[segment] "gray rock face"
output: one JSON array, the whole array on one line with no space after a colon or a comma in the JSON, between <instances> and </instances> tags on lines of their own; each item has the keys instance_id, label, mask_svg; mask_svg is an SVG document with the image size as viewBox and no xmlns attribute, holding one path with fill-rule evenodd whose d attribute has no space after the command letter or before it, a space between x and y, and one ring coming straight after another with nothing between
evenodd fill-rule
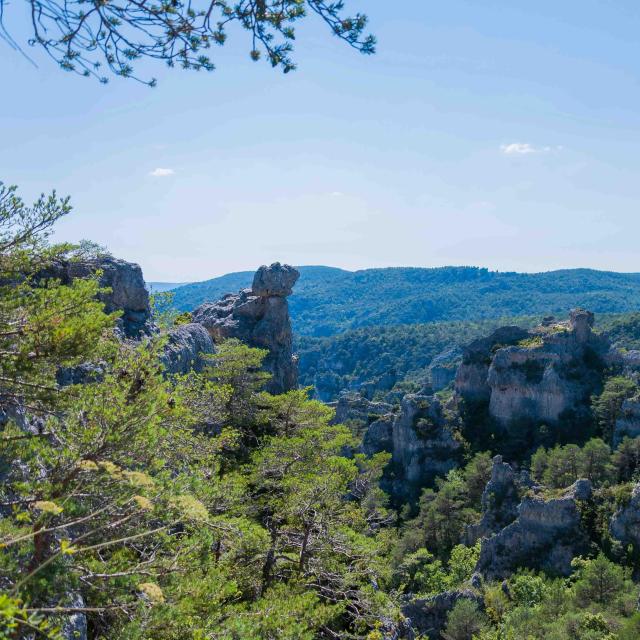
<instances>
[{"instance_id":1,"label":"gray rock face","mask_svg":"<svg viewBox=\"0 0 640 640\"><path fill-rule=\"evenodd\" d=\"M64 284L69 284L73 279L89 277L98 271L102 272L99 283L101 287L110 288L111 291L100 295L100 300L104 303L106 312L122 311L122 315L117 324L125 338L137 338L144 334L150 333L152 327L149 297L140 266L109 256L99 258L75 261L61 261L44 272L41 277L58 279Z\"/></svg>"},{"instance_id":2,"label":"gray rock face","mask_svg":"<svg viewBox=\"0 0 640 640\"><path fill-rule=\"evenodd\" d=\"M458 368L462 360L462 351L456 347L440 354L433 359L427 370L431 389L435 392L439 391L445 388L455 379Z\"/></svg>"},{"instance_id":3,"label":"gray rock face","mask_svg":"<svg viewBox=\"0 0 640 640\"><path fill-rule=\"evenodd\" d=\"M286 297L292 294L293 287L299 278L299 272L294 268L288 265L282 265L279 263L275 263L268 267L263 265L259 268L254 277L252 287L252 293L257 296L266 297L276 296L279 297Z\"/></svg>"},{"instance_id":4,"label":"gray rock face","mask_svg":"<svg viewBox=\"0 0 640 640\"><path fill-rule=\"evenodd\" d=\"M510 326L499 330L487 339L477 341L468 347L456 378L457 395L467 400L488 401L489 413L497 422L508 428L510 424L520 421L555 424L569 411L579 412L587 406L589 398L601 381L601 372L597 368L609 349L607 341L592 333L593 313L581 310L573 310L568 322L547 322L528 333Z\"/></svg>"},{"instance_id":5,"label":"gray rock face","mask_svg":"<svg viewBox=\"0 0 640 640\"><path fill-rule=\"evenodd\" d=\"M195 323L177 326L169 332L167 341L161 359L167 373L172 374L185 374L191 371L201 372L206 364L206 355L214 353L214 344L209 334L203 326Z\"/></svg>"},{"instance_id":6,"label":"gray rock face","mask_svg":"<svg viewBox=\"0 0 640 640\"><path fill-rule=\"evenodd\" d=\"M255 290L246 289L236 294L228 294L216 303L204 303L194 311L192 317L194 322L202 325L208 332L215 344L229 338L237 338L250 346L269 350L264 362L264 368L273 376L265 388L272 393L282 393L297 387L297 361L292 352L292 333L286 298L299 274L291 267L275 263L269 267L261 267L257 273L254 282Z\"/></svg>"},{"instance_id":7,"label":"gray rock face","mask_svg":"<svg viewBox=\"0 0 640 640\"><path fill-rule=\"evenodd\" d=\"M457 394L468 401L478 401L489 400L492 392L487 379L494 351L496 347L515 344L528 336L528 332L516 326L506 326L498 329L488 337L479 339L472 342L463 350L462 363L458 369L455 379L455 386Z\"/></svg>"},{"instance_id":8,"label":"gray rock face","mask_svg":"<svg viewBox=\"0 0 640 640\"><path fill-rule=\"evenodd\" d=\"M503 462L501 456L495 456L493 460L492 475L484 490L481 501L483 515L479 524L468 527L465 536L465 544L472 545L480 538L490 536L512 523L518 516L518 506L520 502L520 495L521 489L519 481L511 465Z\"/></svg>"},{"instance_id":9,"label":"gray rock face","mask_svg":"<svg viewBox=\"0 0 640 640\"><path fill-rule=\"evenodd\" d=\"M586 480L578 480L562 497L546 501L541 498L525 498L518 507L518 516L516 520L493 536L482 539L481 550L476 570L488 579L506 578L510 573L522 567L544 570L556 575L569 575L571 571L571 561L575 556L585 553L588 548L588 537L582 525L578 503L583 500L588 500L591 496L591 484Z\"/></svg>"},{"instance_id":10,"label":"gray rock face","mask_svg":"<svg viewBox=\"0 0 640 640\"><path fill-rule=\"evenodd\" d=\"M613 437L613 443L614 447L620 444L625 437L635 438L640 436L640 397L624 400L621 409L621 415L616 421Z\"/></svg>"},{"instance_id":11,"label":"gray rock face","mask_svg":"<svg viewBox=\"0 0 640 640\"><path fill-rule=\"evenodd\" d=\"M485 605L480 596L470 589L446 591L429 598L416 599L402 606L402 613L407 619L408 624L422 637L432 640L441 640L443 631L446 625L448 615L458 601L465 599L473 601L481 608Z\"/></svg>"},{"instance_id":12,"label":"gray rock face","mask_svg":"<svg viewBox=\"0 0 640 640\"><path fill-rule=\"evenodd\" d=\"M340 424L355 420L365 425L371 422L373 418L392 413L393 409L392 405L386 403L371 401L357 393L351 393L347 392L340 395L336 407L335 423Z\"/></svg>"},{"instance_id":13,"label":"gray rock face","mask_svg":"<svg viewBox=\"0 0 640 640\"><path fill-rule=\"evenodd\" d=\"M396 498L413 499L423 487L431 485L437 476L442 476L458 465L462 446L445 420L440 402L435 397L409 394L402 399L399 415L388 414L371 423L363 437L363 450L368 456L383 451L392 454L392 477L384 481L385 488Z\"/></svg>"},{"instance_id":14,"label":"gray rock face","mask_svg":"<svg viewBox=\"0 0 640 640\"><path fill-rule=\"evenodd\" d=\"M640 549L640 483L635 485L630 502L616 512L611 521L610 526L611 535L625 545L632 544L636 549Z\"/></svg>"},{"instance_id":15,"label":"gray rock face","mask_svg":"<svg viewBox=\"0 0 640 640\"><path fill-rule=\"evenodd\" d=\"M462 446L446 423L440 402L434 397L409 394L401 401L401 411L394 423L392 461L399 474L394 493L401 493L407 489L419 489L433 483L436 477L444 475L457 465Z\"/></svg>"}]
</instances>

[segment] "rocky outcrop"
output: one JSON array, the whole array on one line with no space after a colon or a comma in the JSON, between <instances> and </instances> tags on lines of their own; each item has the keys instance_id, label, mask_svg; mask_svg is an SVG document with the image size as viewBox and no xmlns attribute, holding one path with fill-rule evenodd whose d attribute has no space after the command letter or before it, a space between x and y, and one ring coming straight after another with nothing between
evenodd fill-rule
<instances>
[{"instance_id":1,"label":"rocky outcrop","mask_svg":"<svg viewBox=\"0 0 640 640\"><path fill-rule=\"evenodd\" d=\"M402 399L400 413L394 423L392 437L393 446L392 461L398 477L395 483L395 494L410 493L432 484L437 476L443 476L458 464L462 446L448 425L443 414L442 406L438 399L432 396L422 396L410 394Z\"/></svg>"},{"instance_id":2,"label":"rocky outcrop","mask_svg":"<svg viewBox=\"0 0 640 640\"><path fill-rule=\"evenodd\" d=\"M236 294L228 294L217 302L203 304L192 313L193 322L200 324L207 330L215 344L229 338L236 338L253 347L266 349L268 353L263 363L264 369L272 375L266 387L270 393L282 393L297 387L297 362L292 352L292 333L286 297L290 294L300 274L292 267L275 263L270 266L262 266L255 275L252 288L243 290Z\"/></svg>"},{"instance_id":3,"label":"rocky outcrop","mask_svg":"<svg viewBox=\"0 0 640 640\"><path fill-rule=\"evenodd\" d=\"M615 448L626 437L633 438L640 437L640 396L625 400L622 405L620 415L616 421L613 436L613 444Z\"/></svg>"},{"instance_id":4,"label":"rocky outcrop","mask_svg":"<svg viewBox=\"0 0 640 640\"><path fill-rule=\"evenodd\" d=\"M492 392L487 379L494 352L497 348L515 344L529 336L528 332L516 326L505 326L494 331L490 336L475 340L463 349L462 362L455 376L455 388L458 395L469 402L489 400Z\"/></svg>"},{"instance_id":5,"label":"rocky outcrop","mask_svg":"<svg viewBox=\"0 0 640 640\"><path fill-rule=\"evenodd\" d=\"M429 384L432 390L436 392L446 388L455 379L458 368L462 360L462 351L457 346L436 356L431 362L427 370Z\"/></svg>"},{"instance_id":6,"label":"rocky outcrop","mask_svg":"<svg viewBox=\"0 0 640 640\"><path fill-rule=\"evenodd\" d=\"M567 322L556 322L551 318L528 333L511 326L498 330L488 338L474 342L465 351L462 364L456 378L456 389L458 396L466 400L488 402L489 415L506 429L513 423L556 424L565 416L572 414L581 415L588 406L590 397L598 388L602 379L602 362L609 349L608 341L592 332L594 318L592 313L582 310L573 310Z\"/></svg>"},{"instance_id":7,"label":"rocky outcrop","mask_svg":"<svg viewBox=\"0 0 640 640\"><path fill-rule=\"evenodd\" d=\"M422 638L427 638L431 640L441 640L447 621L447 617L458 601L466 599L472 601L477 604L479 608L483 608L484 604L482 598L471 589L463 589L443 592L432 597L416 599L402 606L401 611L407 620L407 624Z\"/></svg>"},{"instance_id":8,"label":"rocky outcrop","mask_svg":"<svg viewBox=\"0 0 640 640\"><path fill-rule=\"evenodd\" d=\"M206 356L214 353L214 344L209 334L202 325L193 323L178 326L169 331L166 342L160 359L164 366L167 373L172 374L185 374L190 371L201 372L207 363Z\"/></svg>"},{"instance_id":9,"label":"rocky outcrop","mask_svg":"<svg viewBox=\"0 0 640 640\"><path fill-rule=\"evenodd\" d=\"M478 524L468 527L465 536L465 544L472 545L479 539L496 533L510 524L518 517L518 506L520 502L521 485L511 465L503 462L502 457L498 455L494 457L491 477L485 488L481 498L482 518Z\"/></svg>"},{"instance_id":10,"label":"rocky outcrop","mask_svg":"<svg viewBox=\"0 0 640 640\"><path fill-rule=\"evenodd\" d=\"M383 482L383 486L394 498L402 500L414 499L423 487L432 485L437 476L442 476L458 465L462 450L462 445L446 421L441 403L433 396L425 396L414 394L408 394L401 400L400 411L397 415L388 414L370 423L363 437L363 452L370 456L382 451L393 454L389 472Z\"/></svg>"},{"instance_id":11,"label":"rocky outcrop","mask_svg":"<svg viewBox=\"0 0 640 640\"><path fill-rule=\"evenodd\" d=\"M616 512L613 517L610 524L610 531L613 538L621 542L625 545L631 544L638 550L640 550L640 482L633 489L630 501Z\"/></svg>"},{"instance_id":12,"label":"rocky outcrop","mask_svg":"<svg viewBox=\"0 0 640 640\"><path fill-rule=\"evenodd\" d=\"M539 569L555 575L569 575L571 571L571 561L574 557L587 552L589 540L581 520L579 503L591 498L591 484L586 480L578 480L562 497L546 500L540 497L526 497L518 507L518 516L515 521L491 537L482 539L480 554L476 570L489 580L503 578L519 568Z\"/></svg>"},{"instance_id":13,"label":"rocky outcrop","mask_svg":"<svg viewBox=\"0 0 640 640\"><path fill-rule=\"evenodd\" d=\"M350 392L346 392L341 394L336 404L335 423L342 424L353 421L367 425L381 416L392 413L394 407L388 403L380 402L376 402L369 400L358 393Z\"/></svg>"},{"instance_id":14,"label":"rocky outcrop","mask_svg":"<svg viewBox=\"0 0 640 640\"><path fill-rule=\"evenodd\" d=\"M152 329L150 302L141 269L139 265L109 256L102 256L98 258L60 261L48 268L40 275L41 279L56 278L63 284L70 284L72 280L91 276L97 272L101 272L99 283L101 288L109 288L107 292L100 294L99 298L104 303L106 314L121 310L122 314L118 322L118 328L125 338L138 338L142 335L150 333Z\"/></svg>"}]
</instances>

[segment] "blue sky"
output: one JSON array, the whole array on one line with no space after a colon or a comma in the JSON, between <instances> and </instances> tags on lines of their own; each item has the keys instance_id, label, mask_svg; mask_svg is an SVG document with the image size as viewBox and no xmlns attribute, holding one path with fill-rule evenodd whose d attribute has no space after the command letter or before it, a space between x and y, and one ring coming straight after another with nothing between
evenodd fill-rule
<instances>
[{"instance_id":1,"label":"blue sky","mask_svg":"<svg viewBox=\"0 0 640 640\"><path fill-rule=\"evenodd\" d=\"M340 43L313 17L299 30L296 51L299 70L286 76L248 58L249 42L239 33L215 53L217 68L211 75L152 67L160 82L156 90L117 78L106 86L61 72L44 56L34 54L38 69L0 42L0 70L4 94L0 102L0 180L18 184L27 199L54 188L71 196L76 211L59 225L58 240L89 238L109 247L115 255L141 263L148 280L199 280L277 260L298 264L327 264L341 267L479 265L501 270L537 271L577 266L639 272L638 241L640 234L640 4L630 0L539 0L449 0L445 2L347 1L348 7L366 11L379 41L377 56L363 57ZM7 24L18 38L24 35L23 3L9 4Z\"/></svg>"}]
</instances>

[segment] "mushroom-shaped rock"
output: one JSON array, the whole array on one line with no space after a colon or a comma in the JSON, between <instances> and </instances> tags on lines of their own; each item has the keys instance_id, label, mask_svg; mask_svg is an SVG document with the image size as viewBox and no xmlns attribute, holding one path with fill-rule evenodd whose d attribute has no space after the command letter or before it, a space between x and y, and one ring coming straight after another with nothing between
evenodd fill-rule
<instances>
[{"instance_id":1,"label":"mushroom-shaped rock","mask_svg":"<svg viewBox=\"0 0 640 640\"><path fill-rule=\"evenodd\" d=\"M292 267L275 263L269 267L261 267L255 275L253 289L246 289L234 294L227 294L220 301L204 303L192 313L193 321L203 326L208 332L215 344L229 338L238 339L252 347L266 349L268 353L263 362L263 368L273 376L266 386L267 391L276 394L285 392L297 387L297 361L292 352L293 339L286 297L299 276L298 272Z\"/></svg>"},{"instance_id":2,"label":"mushroom-shaped rock","mask_svg":"<svg viewBox=\"0 0 640 640\"><path fill-rule=\"evenodd\" d=\"M252 287L252 294L261 297L286 297L292 294L293 288L300 275L298 271L290 265L281 265L278 261L268 266L263 265L258 270L254 276Z\"/></svg>"}]
</instances>

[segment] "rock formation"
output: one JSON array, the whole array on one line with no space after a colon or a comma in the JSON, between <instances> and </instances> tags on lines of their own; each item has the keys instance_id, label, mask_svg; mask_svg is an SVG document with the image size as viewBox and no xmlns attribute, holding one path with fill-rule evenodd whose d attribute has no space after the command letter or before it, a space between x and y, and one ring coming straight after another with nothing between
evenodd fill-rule
<instances>
[{"instance_id":1,"label":"rock formation","mask_svg":"<svg viewBox=\"0 0 640 640\"><path fill-rule=\"evenodd\" d=\"M610 530L612 537L627 545L632 544L638 550L640 550L640 483L637 483L633 489L630 501L616 512L613 517L610 524Z\"/></svg>"},{"instance_id":2,"label":"rock formation","mask_svg":"<svg viewBox=\"0 0 640 640\"><path fill-rule=\"evenodd\" d=\"M455 379L457 371L462 360L462 352L457 346L436 356L431 362L427 369L429 384L432 390L436 392L446 388Z\"/></svg>"},{"instance_id":3,"label":"rock formation","mask_svg":"<svg viewBox=\"0 0 640 640\"><path fill-rule=\"evenodd\" d=\"M529 336L528 332L516 326L505 326L494 331L490 336L472 341L463 351L462 362L455 376L455 387L457 394L467 401L489 401L491 394L491 390L487 379L494 351L498 348L516 344Z\"/></svg>"},{"instance_id":4,"label":"rock formation","mask_svg":"<svg viewBox=\"0 0 640 640\"><path fill-rule=\"evenodd\" d=\"M348 423L354 426L356 431L363 431L382 416L392 414L394 409L392 405L384 402L377 402L371 401L356 392L344 392L340 396L337 402L330 405L335 407L335 417L333 421L336 424L344 424Z\"/></svg>"},{"instance_id":5,"label":"rock formation","mask_svg":"<svg viewBox=\"0 0 640 640\"><path fill-rule=\"evenodd\" d=\"M635 438L640 436L640 395L634 398L628 399L623 402L621 409L621 414L616 421L613 436L613 444L615 448L626 437Z\"/></svg>"},{"instance_id":6,"label":"rock formation","mask_svg":"<svg viewBox=\"0 0 640 640\"><path fill-rule=\"evenodd\" d=\"M458 396L468 401L488 402L489 415L506 429L512 423L525 421L540 424L555 424L570 412L581 413L588 404L591 394L596 391L601 381L601 365L609 347L607 341L592 333L593 315L589 311L573 310L568 322L556 322L550 319L532 331L526 332L516 327L506 327L495 332L488 338L474 342L465 350L462 364L456 376L456 389Z\"/></svg>"},{"instance_id":7,"label":"rock formation","mask_svg":"<svg viewBox=\"0 0 640 640\"><path fill-rule=\"evenodd\" d=\"M431 597L415 599L402 606L402 613L407 619L407 623L418 633L420 638L426 638L430 640L441 640L443 631L446 625L448 615L458 601L466 599L474 602L482 609L484 605L482 598L469 588L461 590L446 591Z\"/></svg>"},{"instance_id":8,"label":"rock formation","mask_svg":"<svg viewBox=\"0 0 640 640\"><path fill-rule=\"evenodd\" d=\"M410 394L404 397L401 403L401 410L393 425L392 440L393 444L392 461L398 475L394 493L415 492L425 486L432 485L437 476L443 476L458 464L462 448L461 443L456 439L443 414L442 406L438 399L432 396L422 396Z\"/></svg>"},{"instance_id":9,"label":"rock formation","mask_svg":"<svg viewBox=\"0 0 640 640\"><path fill-rule=\"evenodd\" d=\"M472 545L480 538L487 537L497 532L512 523L518 516L518 506L520 502L521 485L511 465L503 462L502 457L498 455L494 457L491 477L485 488L481 498L482 516L480 523L468 527L465 537L465 544Z\"/></svg>"},{"instance_id":10,"label":"rock formation","mask_svg":"<svg viewBox=\"0 0 640 640\"><path fill-rule=\"evenodd\" d=\"M393 454L389 472L383 484L393 497L405 500L415 498L423 487L432 485L436 477L444 475L458 464L462 448L461 443L456 439L452 430L447 424L441 403L436 397L408 394L402 399L399 414L387 413L376 420L370 421L363 438L362 452L370 456L383 451ZM383 403L370 403L363 399L363 412L375 406L378 411L390 406Z\"/></svg>"},{"instance_id":11,"label":"rock formation","mask_svg":"<svg viewBox=\"0 0 640 640\"><path fill-rule=\"evenodd\" d=\"M489 580L503 578L519 568L541 569L555 575L568 575L572 572L571 561L574 557L587 552L589 540L581 520L579 503L591 498L591 484L586 480L578 480L562 497L546 500L540 497L527 497L520 503L516 520L491 537L481 539L481 550L476 570Z\"/></svg>"},{"instance_id":12,"label":"rock formation","mask_svg":"<svg viewBox=\"0 0 640 640\"><path fill-rule=\"evenodd\" d=\"M104 303L106 314L121 310L122 314L118 322L118 327L125 338L136 338L151 332L152 327L149 297L140 266L132 263L109 256L102 256L97 258L78 260L68 260L60 261L45 270L41 275L41 279L54 278L60 280L62 284L69 284L73 279L86 278L100 271L99 287L111 289L100 295L100 300Z\"/></svg>"},{"instance_id":13,"label":"rock formation","mask_svg":"<svg viewBox=\"0 0 640 640\"><path fill-rule=\"evenodd\" d=\"M201 372L206 364L206 355L214 353L214 344L209 334L201 325L194 323L176 326L168 333L167 341L160 359L164 365L167 373L172 374L184 374L192 371Z\"/></svg>"},{"instance_id":14,"label":"rock formation","mask_svg":"<svg viewBox=\"0 0 640 640\"><path fill-rule=\"evenodd\" d=\"M266 388L272 393L282 393L297 387L297 363L292 351L292 333L286 297L290 295L300 273L292 267L275 263L270 266L262 266L255 275L252 288L243 290L236 294L228 294L216 302L203 304L194 311L192 316L193 322L203 325L215 343L230 338L237 338L251 346L265 349L269 352L264 361L264 367L272 377Z\"/></svg>"}]
</instances>

